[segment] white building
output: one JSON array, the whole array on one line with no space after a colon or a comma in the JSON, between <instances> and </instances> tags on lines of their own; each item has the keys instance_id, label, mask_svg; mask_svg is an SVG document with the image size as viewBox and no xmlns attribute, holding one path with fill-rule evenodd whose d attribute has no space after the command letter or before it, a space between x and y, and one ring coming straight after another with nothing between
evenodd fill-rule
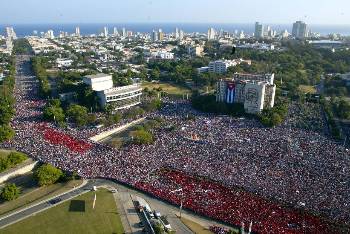
<instances>
[{"instance_id":1,"label":"white building","mask_svg":"<svg viewBox=\"0 0 350 234\"><path fill-rule=\"evenodd\" d=\"M92 90L97 91L101 91L105 90L110 89L113 87L113 82L112 75L110 75L99 73L101 74L94 75L90 75L86 76L83 78L83 82L91 87Z\"/></svg>"},{"instance_id":2,"label":"white building","mask_svg":"<svg viewBox=\"0 0 350 234\"><path fill-rule=\"evenodd\" d=\"M213 61L209 63L209 72L215 73L222 74L226 73L228 68L234 66L236 66L244 62L248 64L249 65L251 65L251 61L250 60L236 59L234 60L221 60Z\"/></svg>"},{"instance_id":3,"label":"white building","mask_svg":"<svg viewBox=\"0 0 350 234\"><path fill-rule=\"evenodd\" d=\"M54 39L55 38L54 33L54 31L52 30L48 30L45 36L46 38L50 39Z\"/></svg>"},{"instance_id":4,"label":"white building","mask_svg":"<svg viewBox=\"0 0 350 234\"><path fill-rule=\"evenodd\" d=\"M303 39L308 37L308 28L307 24L301 21L297 21L293 24L292 35L293 37L299 39Z\"/></svg>"},{"instance_id":5,"label":"white building","mask_svg":"<svg viewBox=\"0 0 350 234\"><path fill-rule=\"evenodd\" d=\"M108 37L108 28L105 26L103 29L103 35L104 37Z\"/></svg>"},{"instance_id":6,"label":"white building","mask_svg":"<svg viewBox=\"0 0 350 234\"><path fill-rule=\"evenodd\" d=\"M216 34L216 32L214 28L210 28L209 27L207 36L208 40L215 40Z\"/></svg>"},{"instance_id":7,"label":"white building","mask_svg":"<svg viewBox=\"0 0 350 234\"><path fill-rule=\"evenodd\" d=\"M75 36L80 37L80 28L78 27L76 27L75 32Z\"/></svg>"},{"instance_id":8,"label":"white building","mask_svg":"<svg viewBox=\"0 0 350 234\"><path fill-rule=\"evenodd\" d=\"M56 61L57 67L59 68L70 67L72 65L73 61L74 60L68 59L64 59L58 58Z\"/></svg>"},{"instance_id":9,"label":"white building","mask_svg":"<svg viewBox=\"0 0 350 234\"><path fill-rule=\"evenodd\" d=\"M273 84L274 78L274 74L255 75L251 74L240 74L236 73L233 79L221 80L217 82L217 89L216 102L225 102L229 104L235 103L239 103L243 104L245 109L246 113L255 114L260 113L263 109L267 108L271 108L274 106L274 102L276 89L276 85Z\"/></svg>"},{"instance_id":10,"label":"white building","mask_svg":"<svg viewBox=\"0 0 350 234\"><path fill-rule=\"evenodd\" d=\"M102 106L106 106L109 102L114 104L116 110L128 108L137 105L141 103L142 89L142 87L138 84L132 84L134 85L130 85L121 87L116 87L105 90L98 92L98 97L100 98L100 102Z\"/></svg>"},{"instance_id":11,"label":"white building","mask_svg":"<svg viewBox=\"0 0 350 234\"><path fill-rule=\"evenodd\" d=\"M16 34L13 28L14 27L6 27L6 30L7 38L10 38L12 40L16 40L17 38Z\"/></svg>"}]
</instances>

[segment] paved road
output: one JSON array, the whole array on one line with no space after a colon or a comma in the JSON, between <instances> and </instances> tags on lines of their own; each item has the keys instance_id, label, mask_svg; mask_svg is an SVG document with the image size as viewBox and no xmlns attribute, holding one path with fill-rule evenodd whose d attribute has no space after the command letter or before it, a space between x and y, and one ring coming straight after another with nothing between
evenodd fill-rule
<instances>
[{"instance_id":1,"label":"paved road","mask_svg":"<svg viewBox=\"0 0 350 234\"><path fill-rule=\"evenodd\" d=\"M88 182L87 184L81 187L69 192L51 199L49 201L45 201L33 206L24 209L19 211L14 214L10 214L0 218L0 228L3 228L9 225L40 212L52 207L66 200L68 200L86 192L90 191L93 186L93 182ZM54 204L49 202L55 199L58 201L58 200L62 201Z\"/></svg>"}]
</instances>

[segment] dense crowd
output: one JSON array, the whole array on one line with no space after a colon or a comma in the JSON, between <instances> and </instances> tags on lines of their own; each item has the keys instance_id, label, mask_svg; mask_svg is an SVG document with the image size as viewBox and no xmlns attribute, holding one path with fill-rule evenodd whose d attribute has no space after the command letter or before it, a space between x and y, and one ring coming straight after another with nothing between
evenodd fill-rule
<instances>
[{"instance_id":1,"label":"dense crowd","mask_svg":"<svg viewBox=\"0 0 350 234\"><path fill-rule=\"evenodd\" d=\"M12 124L16 131L14 140L4 143L0 147L13 148L26 153L38 160L52 164L64 170L76 172L84 178L100 177L111 178L149 192L161 198L179 204L178 196L168 194L170 189L184 187L185 207L206 215L237 225L241 222L253 222L253 229L265 233L269 231L284 233L292 233L302 228L314 233L329 233L327 221L322 222L318 214L344 224L350 225L350 152L345 148L333 142L321 133L291 127L294 120L289 118L287 124L274 128L263 128L259 122L249 119L210 115L197 112L186 101L167 101L163 109L148 116L165 119L167 127L154 130L155 142L150 145L128 145L118 150L99 143L92 142L88 139L95 130L80 131L72 129L62 129L50 123L43 123L41 115L44 104L37 96L37 84L34 77L20 74L17 78L15 93L17 101L16 106L17 115ZM159 173L161 168L171 168L174 173ZM21 88L22 83L26 83L26 89ZM190 139L195 134L199 139ZM299 210L307 210L300 214Z\"/></svg>"},{"instance_id":2,"label":"dense crowd","mask_svg":"<svg viewBox=\"0 0 350 234\"><path fill-rule=\"evenodd\" d=\"M160 198L165 199L175 204L181 205L181 199L184 206L198 213L238 226L243 222L245 227L249 227L251 221L254 223L253 228L253 232L266 233L317 233L318 229L325 233L332 233L334 229L330 223L317 217L297 210L284 207L255 194L238 189L231 189L209 180L188 175L182 172L172 170L168 171L163 171L158 174L158 180L151 182L153 183L139 182L135 186L139 189L149 192ZM173 191L179 191L179 187L181 192L174 193Z\"/></svg>"}]
</instances>

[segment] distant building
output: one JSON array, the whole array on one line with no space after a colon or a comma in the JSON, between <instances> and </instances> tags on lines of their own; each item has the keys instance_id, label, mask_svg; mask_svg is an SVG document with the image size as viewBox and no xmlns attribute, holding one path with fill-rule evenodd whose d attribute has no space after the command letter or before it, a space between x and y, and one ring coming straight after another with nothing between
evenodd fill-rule
<instances>
[{"instance_id":1,"label":"distant building","mask_svg":"<svg viewBox=\"0 0 350 234\"><path fill-rule=\"evenodd\" d=\"M141 103L142 89L142 87L138 84L132 84L134 85L130 85L121 87L116 87L97 92L99 99L100 97L100 102L102 106L106 106L109 102L114 104L116 110L128 108L137 105Z\"/></svg>"},{"instance_id":2,"label":"distant building","mask_svg":"<svg viewBox=\"0 0 350 234\"><path fill-rule=\"evenodd\" d=\"M199 67L201 68L197 68L197 71L199 74L209 72L209 67Z\"/></svg>"},{"instance_id":3,"label":"distant building","mask_svg":"<svg viewBox=\"0 0 350 234\"><path fill-rule=\"evenodd\" d=\"M49 39L54 39L55 38L54 33L54 31L52 30L48 30L45 37Z\"/></svg>"},{"instance_id":4,"label":"distant building","mask_svg":"<svg viewBox=\"0 0 350 234\"><path fill-rule=\"evenodd\" d=\"M127 28L122 28L122 37L126 37L127 36L126 29Z\"/></svg>"},{"instance_id":5,"label":"distant building","mask_svg":"<svg viewBox=\"0 0 350 234\"><path fill-rule=\"evenodd\" d=\"M112 75L110 75L99 73L101 74L94 75L90 75L86 76L83 78L83 82L91 87L92 90L97 91L101 91L109 89L113 87L113 82Z\"/></svg>"},{"instance_id":6,"label":"distant building","mask_svg":"<svg viewBox=\"0 0 350 234\"><path fill-rule=\"evenodd\" d=\"M59 68L70 67L72 65L73 61L74 60L68 59L64 59L58 58L56 61L57 67Z\"/></svg>"},{"instance_id":7,"label":"distant building","mask_svg":"<svg viewBox=\"0 0 350 234\"><path fill-rule=\"evenodd\" d=\"M164 39L164 34L162 30L163 29L159 29L158 34L158 39L159 41L163 41Z\"/></svg>"},{"instance_id":8,"label":"distant building","mask_svg":"<svg viewBox=\"0 0 350 234\"><path fill-rule=\"evenodd\" d=\"M175 39L178 40L180 36L179 31L179 30L177 27L175 30Z\"/></svg>"},{"instance_id":9,"label":"distant building","mask_svg":"<svg viewBox=\"0 0 350 234\"><path fill-rule=\"evenodd\" d=\"M216 32L214 28L210 28L209 27L207 36L208 40L215 40L216 34Z\"/></svg>"},{"instance_id":10,"label":"distant building","mask_svg":"<svg viewBox=\"0 0 350 234\"><path fill-rule=\"evenodd\" d=\"M196 56L200 57L203 56L204 48L203 46L199 45L192 45L187 47L188 53L191 56Z\"/></svg>"},{"instance_id":11,"label":"distant building","mask_svg":"<svg viewBox=\"0 0 350 234\"><path fill-rule=\"evenodd\" d=\"M158 32L154 30L153 29L151 36L152 41L154 42L158 41Z\"/></svg>"},{"instance_id":12,"label":"distant building","mask_svg":"<svg viewBox=\"0 0 350 234\"><path fill-rule=\"evenodd\" d=\"M222 74L226 73L228 68L231 67L238 65L244 62L248 64L249 65L251 65L251 61L250 60L236 59L234 60L219 60L210 62L208 68L209 66L209 72L215 73Z\"/></svg>"},{"instance_id":13,"label":"distant building","mask_svg":"<svg viewBox=\"0 0 350 234\"><path fill-rule=\"evenodd\" d=\"M8 39L15 40L17 39L17 36L13 28L14 27L6 27L6 34Z\"/></svg>"},{"instance_id":14,"label":"distant building","mask_svg":"<svg viewBox=\"0 0 350 234\"><path fill-rule=\"evenodd\" d=\"M180 30L179 35L179 39L181 42L184 38L184 31L182 30Z\"/></svg>"},{"instance_id":15,"label":"distant building","mask_svg":"<svg viewBox=\"0 0 350 234\"><path fill-rule=\"evenodd\" d=\"M314 46L318 48L321 48L330 49L342 47L345 44L341 41L327 40L316 40L314 41L309 41L309 44Z\"/></svg>"},{"instance_id":16,"label":"distant building","mask_svg":"<svg viewBox=\"0 0 350 234\"><path fill-rule=\"evenodd\" d=\"M264 37L264 26L258 22L256 22L255 25L255 35L254 33L255 38L260 39Z\"/></svg>"},{"instance_id":17,"label":"distant building","mask_svg":"<svg viewBox=\"0 0 350 234\"><path fill-rule=\"evenodd\" d=\"M307 24L301 21L297 21L293 24L292 35L293 37L297 39L304 39L308 37L308 28Z\"/></svg>"},{"instance_id":18,"label":"distant building","mask_svg":"<svg viewBox=\"0 0 350 234\"><path fill-rule=\"evenodd\" d=\"M275 97L276 87L273 82L274 82L274 74L255 75L253 74L240 74L236 73L232 79L221 80L217 82L217 87L216 102L224 102L229 104L236 103L240 103L244 105L244 108L247 113L254 114L260 113L263 109L268 108L272 108L274 105L274 101Z\"/></svg>"},{"instance_id":19,"label":"distant building","mask_svg":"<svg viewBox=\"0 0 350 234\"><path fill-rule=\"evenodd\" d=\"M108 28L105 26L103 30L103 35L104 37L108 37Z\"/></svg>"},{"instance_id":20,"label":"distant building","mask_svg":"<svg viewBox=\"0 0 350 234\"><path fill-rule=\"evenodd\" d=\"M80 28L78 27L76 27L75 32L75 36L80 37Z\"/></svg>"}]
</instances>

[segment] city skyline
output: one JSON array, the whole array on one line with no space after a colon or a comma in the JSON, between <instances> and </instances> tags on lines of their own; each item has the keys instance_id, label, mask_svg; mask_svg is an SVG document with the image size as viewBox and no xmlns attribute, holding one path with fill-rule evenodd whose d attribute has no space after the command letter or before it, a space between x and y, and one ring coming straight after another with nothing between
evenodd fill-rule
<instances>
[{"instance_id":1,"label":"city skyline","mask_svg":"<svg viewBox=\"0 0 350 234\"><path fill-rule=\"evenodd\" d=\"M148 1L136 0L124 2L116 2L108 0L103 0L98 2L91 0L84 1L78 0L71 2L65 0L58 2L52 2L48 3L42 0L31 0L23 2L18 0L12 0L2 4L3 12L0 16L0 24L34 24L57 23L109 23L117 22L122 23L126 22L133 23L204 23L248 23L257 21L269 24L288 24L300 20L306 21L310 24L345 25L350 21L350 15L345 13L344 9L350 8L350 2L343 0L335 0L307 1L297 0L292 2L286 1L270 0L262 2L255 0L249 2L222 0L213 2L208 0L196 1L188 1L180 0L175 2L158 0Z\"/></svg>"}]
</instances>

